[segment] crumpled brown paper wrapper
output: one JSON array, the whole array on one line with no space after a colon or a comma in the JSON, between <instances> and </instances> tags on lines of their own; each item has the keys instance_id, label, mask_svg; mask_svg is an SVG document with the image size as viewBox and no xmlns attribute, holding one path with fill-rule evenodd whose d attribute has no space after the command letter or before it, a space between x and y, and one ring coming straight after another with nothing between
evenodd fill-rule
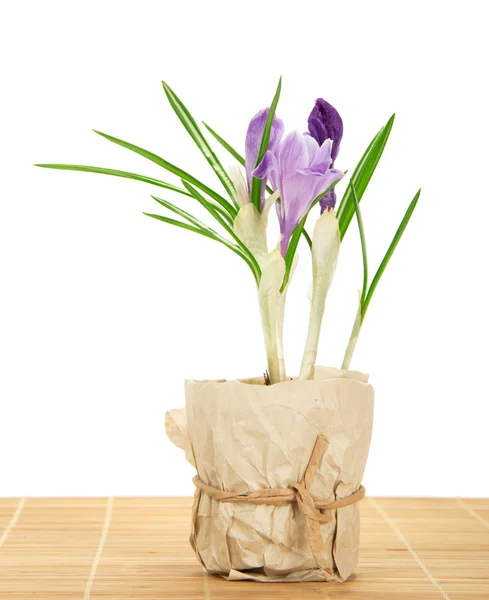
<instances>
[{"instance_id":1,"label":"crumpled brown paper wrapper","mask_svg":"<svg viewBox=\"0 0 489 600\"><path fill-rule=\"evenodd\" d=\"M196 467L200 479L213 487L241 494L265 488L285 488L301 480L318 434L326 435L329 445L310 489L312 496L331 502L354 493L361 484L371 439L374 393L367 376L358 372L316 367L314 380L292 380L265 387L262 378L230 381L185 381L186 409L168 411L166 418L167 434L172 442L185 450L187 460ZM196 489L192 519L191 545L205 568L230 580L245 579L268 582L323 581L345 581L357 565L359 542L359 507L355 504L332 511L332 522L322 524L323 556L334 575L328 575L319 569L310 550L304 518L295 502L278 506L220 503Z\"/></svg>"}]
</instances>

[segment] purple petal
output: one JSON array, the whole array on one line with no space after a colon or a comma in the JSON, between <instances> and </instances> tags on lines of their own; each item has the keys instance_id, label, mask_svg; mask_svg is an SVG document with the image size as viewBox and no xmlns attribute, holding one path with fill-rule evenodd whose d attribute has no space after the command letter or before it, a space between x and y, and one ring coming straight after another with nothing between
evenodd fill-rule
<instances>
[{"instance_id":1,"label":"purple petal","mask_svg":"<svg viewBox=\"0 0 489 600\"><path fill-rule=\"evenodd\" d=\"M320 202L321 210L321 215L326 209L330 210L334 209L336 202L336 192L334 187L326 195L321 198ZM326 189L331 186L332 183L342 178L344 174L340 171L336 169L331 169L325 174L330 176L329 180L328 182L324 181L324 185L322 190ZM318 196L321 192L321 189L318 194Z\"/></svg>"},{"instance_id":2,"label":"purple petal","mask_svg":"<svg viewBox=\"0 0 489 600\"><path fill-rule=\"evenodd\" d=\"M262 160L258 166L251 171L251 176L261 179L268 177L271 171L275 170L277 167L277 161L275 155L269 149L265 154Z\"/></svg>"},{"instance_id":3,"label":"purple petal","mask_svg":"<svg viewBox=\"0 0 489 600\"><path fill-rule=\"evenodd\" d=\"M309 209L313 201L319 193L317 188L325 189L322 185L324 176L320 175L301 172L296 173L282 180L281 203L279 214L280 226L280 230L283 236L283 241L289 239L293 231L300 221L305 215Z\"/></svg>"},{"instance_id":4,"label":"purple petal","mask_svg":"<svg viewBox=\"0 0 489 600\"><path fill-rule=\"evenodd\" d=\"M269 108L259 111L252 119L248 127L245 144L245 167L248 186L251 191L252 170L254 170L268 113ZM268 150L274 151L276 148L283 134L283 122L274 115L271 129Z\"/></svg>"},{"instance_id":5,"label":"purple petal","mask_svg":"<svg viewBox=\"0 0 489 600\"><path fill-rule=\"evenodd\" d=\"M330 139L326 139L320 147L316 156L313 162L310 166L312 170L322 173L329 169L332 164L331 151L332 153L332 142Z\"/></svg>"},{"instance_id":6,"label":"purple petal","mask_svg":"<svg viewBox=\"0 0 489 600\"><path fill-rule=\"evenodd\" d=\"M320 147L316 140L312 136L305 132L304 139L307 147L309 158L309 165L313 165L318 155Z\"/></svg>"},{"instance_id":7,"label":"purple petal","mask_svg":"<svg viewBox=\"0 0 489 600\"><path fill-rule=\"evenodd\" d=\"M265 182L268 178L273 191L279 190L278 163L277 158L272 151L268 150L265 154L259 165L252 171L251 176L261 179Z\"/></svg>"},{"instance_id":8,"label":"purple petal","mask_svg":"<svg viewBox=\"0 0 489 600\"><path fill-rule=\"evenodd\" d=\"M277 210L280 226L280 231L282 235L281 246L281 254L285 258L290 239L294 230L309 209L315 197L314 195L318 182L317 183L318 175L305 172L297 172L281 181L281 206L277 205Z\"/></svg>"},{"instance_id":9,"label":"purple petal","mask_svg":"<svg viewBox=\"0 0 489 600\"><path fill-rule=\"evenodd\" d=\"M309 166L309 153L307 144L304 135L298 132L292 132L286 136L280 145L278 160L279 164L280 177L283 178L300 169L307 169Z\"/></svg>"},{"instance_id":10,"label":"purple petal","mask_svg":"<svg viewBox=\"0 0 489 600\"><path fill-rule=\"evenodd\" d=\"M285 259L285 258L290 240L292 233L293 230L288 230L286 233L284 232L281 239L280 245L280 249L282 257Z\"/></svg>"},{"instance_id":11,"label":"purple petal","mask_svg":"<svg viewBox=\"0 0 489 600\"><path fill-rule=\"evenodd\" d=\"M324 99L318 98L310 114L308 120L308 128L311 135L318 143L321 146L327 138L333 141L331 154L332 164L333 164L338 154L341 140L343 135L343 123L339 114L335 108Z\"/></svg>"},{"instance_id":12,"label":"purple petal","mask_svg":"<svg viewBox=\"0 0 489 600\"><path fill-rule=\"evenodd\" d=\"M307 170L298 171L292 175L283 179L281 183L281 206L277 208L280 225L280 230L282 234L281 251L284 257L293 231L310 208L313 202L319 195L330 187L333 182L339 179L343 176L342 172L336 169L329 169L323 174L311 172Z\"/></svg>"},{"instance_id":13,"label":"purple petal","mask_svg":"<svg viewBox=\"0 0 489 600\"><path fill-rule=\"evenodd\" d=\"M326 210L332 210L335 208L336 202L336 192L334 187L332 190L331 190L320 200L321 214Z\"/></svg>"}]
</instances>

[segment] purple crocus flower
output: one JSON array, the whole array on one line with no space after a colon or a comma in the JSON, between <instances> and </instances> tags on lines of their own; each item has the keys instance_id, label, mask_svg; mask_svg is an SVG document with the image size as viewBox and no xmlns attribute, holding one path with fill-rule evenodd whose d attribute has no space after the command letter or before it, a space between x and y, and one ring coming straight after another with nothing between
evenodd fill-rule
<instances>
[{"instance_id":1,"label":"purple crocus flower","mask_svg":"<svg viewBox=\"0 0 489 600\"><path fill-rule=\"evenodd\" d=\"M281 204L276 204L282 237L281 244L281 254L285 256L292 233L309 209L314 200L334 182L343 176L343 172L331 168L333 141L329 139L324 140L321 145L311 135L294 132L287 135L277 146L275 151L267 151L262 162L252 174L259 178L269 177L272 188L280 192Z\"/></svg>"},{"instance_id":2,"label":"purple crocus flower","mask_svg":"<svg viewBox=\"0 0 489 600\"><path fill-rule=\"evenodd\" d=\"M252 179L264 129L269 109L267 108L258 112L252 119L248 127L245 144L245 169L249 195L251 195ZM278 145L283 134L284 129L283 122L274 115L270 136L268 148L269 151L275 152ZM263 209L263 204L265 188L267 181L265 176L262 181L260 198L261 202L261 206Z\"/></svg>"},{"instance_id":3,"label":"purple crocus flower","mask_svg":"<svg viewBox=\"0 0 489 600\"><path fill-rule=\"evenodd\" d=\"M321 146L327 138L332 140L331 159L331 167L334 167L334 162L338 154L343 134L343 123L339 114L335 108L324 99L318 98L308 118L308 129L310 134L316 141ZM321 208L321 214L326 209L334 209L337 198L334 187L320 202Z\"/></svg>"}]
</instances>

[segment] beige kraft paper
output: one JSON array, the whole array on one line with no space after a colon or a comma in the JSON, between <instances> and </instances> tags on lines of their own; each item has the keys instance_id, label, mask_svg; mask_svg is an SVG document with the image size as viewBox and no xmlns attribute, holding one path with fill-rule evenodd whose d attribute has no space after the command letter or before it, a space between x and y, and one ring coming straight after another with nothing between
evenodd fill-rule
<instances>
[{"instance_id":1,"label":"beige kraft paper","mask_svg":"<svg viewBox=\"0 0 489 600\"><path fill-rule=\"evenodd\" d=\"M290 380L270 386L263 385L263 379L224 381L186 381L186 409L168 411L166 418L166 430L171 441L186 451L187 460L196 467L200 479L213 487L241 494L266 488L286 488L302 479L318 434L326 436L329 444L310 489L314 497L331 502L354 493L361 484L371 439L374 393L367 376L358 372L316 366L315 380ZM332 511L332 521L321 525L324 559L333 572L332 576L318 569L309 547L305 519L294 502L278 506L220 503L196 489L193 511L191 542L198 558L207 570L231 580L242 579L271 582L316 581L345 581L357 565L359 542L359 506L355 504Z\"/></svg>"}]
</instances>

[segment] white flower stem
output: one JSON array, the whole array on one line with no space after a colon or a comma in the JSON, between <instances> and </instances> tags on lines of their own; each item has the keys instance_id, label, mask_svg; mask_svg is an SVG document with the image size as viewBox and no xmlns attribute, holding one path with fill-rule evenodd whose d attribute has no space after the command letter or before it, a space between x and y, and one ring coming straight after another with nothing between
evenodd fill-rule
<instances>
[{"instance_id":1,"label":"white flower stem","mask_svg":"<svg viewBox=\"0 0 489 600\"><path fill-rule=\"evenodd\" d=\"M277 352L279 363L279 367L280 381L284 381L286 378L286 374L284 353L283 342L283 335L284 317L285 307L286 289L280 295L278 302L277 311Z\"/></svg>"},{"instance_id":2,"label":"white flower stem","mask_svg":"<svg viewBox=\"0 0 489 600\"><path fill-rule=\"evenodd\" d=\"M265 301L260 301L260 310L267 358L268 372L271 384L277 383L282 380L282 374L285 379L285 366L283 356L281 356L282 350L282 332L279 323L280 304L283 302L281 297L270 298L265 298Z\"/></svg>"},{"instance_id":3,"label":"white flower stem","mask_svg":"<svg viewBox=\"0 0 489 600\"><path fill-rule=\"evenodd\" d=\"M347 347L345 353L342 365L342 370L348 370L350 365L351 360L357 343L363 321L362 310L361 305L358 310L357 314L352 330L349 342Z\"/></svg>"},{"instance_id":4,"label":"white flower stem","mask_svg":"<svg viewBox=\"0 0 489 600\"><path fill-rule=\"evenodd\" d=\"M304 353L299 376L299 379L312 379L313 375L313 368L316 362L320 333L325 307L325 303L327 291L327 286L326 289L315 289L311 303L310 315L308 331Z\"/></svg>"},{"instance_id":5,"label":"white flower stem","mask_svg":"<svg viewBox=\"0 0 489 600\"><path fill-rule=\"evenodd\" d=\"M333 279L340 246L340 236L337 219L332 211L327 210L321 215L316 224L314 231L312 245L312 259L313 281L309 323L305 348L299 378L305 380L313 378L319 340L327 295Z\"/></svg>"},{"instance_id":6,"label":"white flower stem","mask_svg":"<svg viewBox=\"0 0 489 600\"><path fill-rule=\"evenodd\" d=\"M258 289L258 297L265 343L270 381L273 384L285 379L285 367L283 357L282 333L285 296L280 291L285 271L285 262L278 248L271 253L263 264L262 275Z\"/></svg>"}]
</instances>

